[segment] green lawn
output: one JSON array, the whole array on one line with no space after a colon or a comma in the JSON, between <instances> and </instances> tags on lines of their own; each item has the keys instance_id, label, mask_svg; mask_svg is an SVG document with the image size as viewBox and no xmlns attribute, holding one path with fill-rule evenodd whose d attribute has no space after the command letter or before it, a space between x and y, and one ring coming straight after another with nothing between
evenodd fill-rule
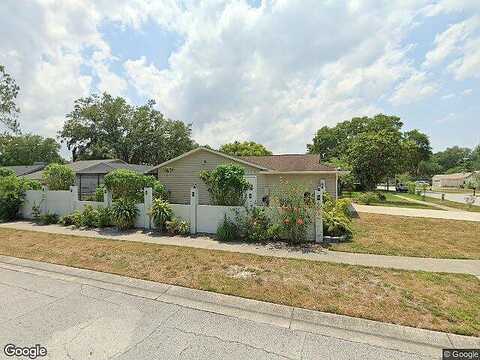
<instances>
[{"instance_id":1,"label":"green lawn","mask_svg":"<svg viewBox=\"0 0 480 360\"><path fill-rule=\"evenodd\" d=\"M428 209L435 209L440 210L432 206L417 203L402 199L391 192L383 191L378 191L386 196L386 200L384 201L376 200L368 205L375 206L398 207L405 208ZM354 202L356 202L356 199L363 193L359 192L345 192L342 197L345 198L350 198Z\"/></svg>"},{"instance_id":2,"label":"green lawn","mask_svg":"<svg viewBox=\"0 0 480 360\"><path fill-rule=\"evenodd\" d=\"M452 201L447 200L443 200L427 196L425 196L425 198L420 195L412 194L411 194L406 193L401 195L411 199L424 201L429 203L447 206L453 208L461 210L469 211L474 212L480 212L480 206L468 206L468 205Z\"/></svg>"},{"instance_id":3,"label":"green lawn","mask_svg":"<svg viewBox=\"0 0 480 360\"><path fill-rule=\"evenodd\" d=\"M470 259L480 259L480 222L473 222L453 220L422 218L383 215L377 214L359 213L359 217L354 219L354 235L352 241L338 244L331 244L331 250L351 252L400 256Z\"/></svg>"}]
</instances>

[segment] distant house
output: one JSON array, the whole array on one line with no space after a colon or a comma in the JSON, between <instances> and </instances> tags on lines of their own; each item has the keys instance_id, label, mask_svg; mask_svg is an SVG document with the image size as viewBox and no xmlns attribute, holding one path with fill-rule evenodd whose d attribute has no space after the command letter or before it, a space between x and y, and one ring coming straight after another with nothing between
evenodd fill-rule
<instances>
[{"instance_id":1,"label":"distant house","mask_svg":"<svg viewBox=\"0 0 480 360\"><path fill-rule=\"evenodd\" d=\"M103 184L104 176L115 169L127 169L135 171L142 174L150 170L151 166L143 165L130 164L118 159L104 159L102 160L86 160L78 161L66 164L68 166L72 168L76 175L75 185L78 186L81 195L89 195L94 193L97 187L101 184ZM43 173L43 167L41 170L25 175L26 178L42 181Z\"/></svg>"},{"instance_id":2,"label":"distant house","mask_svg":"<svg viewBox=\"0 0 480 360\"><path fill-rule=\"evenodd\" d=\"M471 177L473 173L469 172L463 173L445 174L437 175L433 176L432 181L432 187L454 187L459 188L465 185L467 180Z\"/></svg>"},{"instance_id":3,"label":"distant house","mask_svg":"<svg viewBox=\"0 0 480 360\"><path fill-rule=\"evenodd\" d=\"M246 179L252 184L257 204L265 202L274 187L279 184L282 179L289 182L303 183L312 194L317 187L322 187L335 197L337 196L338 176L343 172L335 168L321 163L319 155L301 154L290 154L282 155L238 157L232 156L206 148L199 147L150 169L148 173L156 175L161 183L165 184L171 203L188 203L190 199L190 189L195 183L199 190L199 204L210 204L210 197L206 186L200 178L200 171L205 170L211 170L222 164L237 164L245 169Z\"/></svg>"}]
</instances>

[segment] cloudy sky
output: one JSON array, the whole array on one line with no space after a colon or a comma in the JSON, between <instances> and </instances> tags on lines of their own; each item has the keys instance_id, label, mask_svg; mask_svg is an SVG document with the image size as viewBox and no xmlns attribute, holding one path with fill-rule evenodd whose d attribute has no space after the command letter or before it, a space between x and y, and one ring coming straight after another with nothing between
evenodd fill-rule
<instances>
[{"instance_id":1,"label":"cloudy sky","mask_svg":"<svg viewBox=\"0 0 480 360\"><path fill-rule=\"evenodd\" d=\"M0 61L15 78L21 89L20 101L22 129L54 137L77 98L104 91L125 97L137 105L153 97L160 110L170 117L192 123L197 142L214 146L235 140L253 140L264 144L276 152L303 152L317 129L355 116L372 115L380 112L402 116L407 128L418 128L430 135L435 151L455 144L472 147L480 142L480 0L244 0L228 1L214 0L192 1L158 0L43 0L1 0L0 5Z\"/></svg>"}]
</instances>

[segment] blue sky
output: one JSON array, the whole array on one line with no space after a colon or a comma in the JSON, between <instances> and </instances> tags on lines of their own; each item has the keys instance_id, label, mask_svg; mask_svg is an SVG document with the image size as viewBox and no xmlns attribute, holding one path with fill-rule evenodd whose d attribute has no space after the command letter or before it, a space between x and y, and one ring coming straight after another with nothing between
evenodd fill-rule
<instances>
[{"instance_id":1,"label":"blue sky","mask_svg":"<svg viewBox=\"0 0 480 360\"><path fill-rule=\"evenodd\" d=\"M159 1L42 1L22 2L8 0L0 4L0 32L4 35L0 47L0 59L21 86L20 100L22 129L54 137L77 98L104 91L127 98L133 103L140 104L151 98L156 100L158 108L168 116L193 124L194 138L201 144L216 146L235 140L255 140L278 152L303 152L317 129L355 116L372 115L380 112L401 116L407 129L417 128L429 135L435 151L454 145L473 147L480 143L479 121L480 103L480 2L468 0L352 1L313 0Z\"/></svg>"}]
</instances>

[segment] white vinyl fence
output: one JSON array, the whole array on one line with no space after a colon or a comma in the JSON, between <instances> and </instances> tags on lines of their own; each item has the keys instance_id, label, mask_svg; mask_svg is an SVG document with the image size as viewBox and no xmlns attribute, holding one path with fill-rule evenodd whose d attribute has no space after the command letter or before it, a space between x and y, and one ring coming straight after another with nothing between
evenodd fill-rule
<instances>
[{"instance_id":1,"label":"white vinyl fence","mask_svg":"<svg viewBox=\"0 0 480 360\"><path fill-rule=\"evenodd\" d=\"M85 206L90 205L96 208L103 207L109 207L112 203L112 197L110 193L105 193L103 202L87 201L80 201L78 198L78 187L72 186L69 191L30 190L26 192L25 201L20 210L20 215L24 218L29 219L33 219L33 207L38 206L41 214L50 213L54 213L61 217L65 215L70 214L77 210L82 210ZM244 207L201 205L198 204L198 189L194 186L191 190L191 199L190 204L186 205L182 204L170 204L175 217L188 221L190 224L191 233L208 233L212 234L216 233L217 227L223 220L225 216L232 218L238 212L244 211ZM153 222L149 215L151 210L153 199L151 187L144 189L144 202L136 205L138 210L138 214L135 223L135 227L140 228L150 229L154 228ZM312 225L309 236L311 240L321 241L323 237L323 229L321 216ZM322 202L322 196L320 191L315 191L316 201Z\"/></svg>"}]
</instances>

